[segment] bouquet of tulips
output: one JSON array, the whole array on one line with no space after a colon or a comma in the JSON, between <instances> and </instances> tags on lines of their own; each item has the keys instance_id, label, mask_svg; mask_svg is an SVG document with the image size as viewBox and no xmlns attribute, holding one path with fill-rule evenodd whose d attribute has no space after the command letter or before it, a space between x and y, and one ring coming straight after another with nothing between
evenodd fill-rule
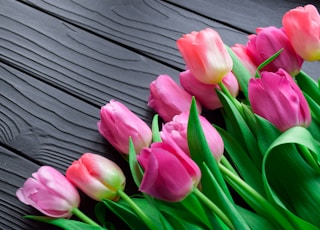
<instances>
[{"instance_id":1,"label":"bouquet of tulips","mask_svg":"<svg viewBox=\"0 0 320 230\"><path fill-rule=\"evenodd\" d=\"M107 214L110 210L132 229L170 230L175 229L274 229L297 230L320 229L320 85L300 69L303 61L320 61L320 16L313 4L287 11L283 17L283 28L268 27L257 29L257 33L249 36L247 45L236 44L231 48L225 45L215 30L207 29L185 35L176 41L188 69L180 73L180 85L167 75L161 75L150 84L149 106L157 112L150 127L120 102L113 100L101 108L98 130L128 162L134 180L141 193L129 197L125 192L125 177L121 169L113 162L103 156L91 153L84 154L66 170L65 176L52 167L42 166L17 192L17 197L26 204L31 205L47 216L26 216L32 219L55 225L65 229L115 229ZM92 219L78 209L80 200L77 188L97 202L94 210L96 218ZM224 120L223 127L211 123L209 115L201 111L220 110Z\"/></svg>"}]
</instances>

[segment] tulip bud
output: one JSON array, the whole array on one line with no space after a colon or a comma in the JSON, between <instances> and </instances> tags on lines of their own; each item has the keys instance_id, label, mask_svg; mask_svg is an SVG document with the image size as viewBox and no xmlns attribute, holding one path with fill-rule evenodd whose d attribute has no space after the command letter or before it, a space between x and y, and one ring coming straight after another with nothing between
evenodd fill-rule
<instances>
[{"instance_id":1,"label":"tulip bud","mask_svg":"<svg viewBox=\"0 0 320 230\"><path fill-rule=\"evenodd\" d=\"M289 11L284 14L282 21L283 26L286 33L292 45L297 53L305 60L309 61L313 61L320 60L320 15L315 6L310 4L303 7L298 7Z\"/></svg>"},{"instance_id":2,"label":"tulip bud","mask_svg":"<svg viewBox=\"0 0 320 230\"><path fill-rule=\"evenodd\" d=\"M203 106L210 110L213 110L221 107L222 105L218 96L215 89L220 89L219 84L206 84L199 81L193 76L189 69L185 71L180 73L179 78L180 76L180 82L183 88L192 95L195 96L196 100ZM236 97L239 92L239 85L237 80L233 73L229 72L222 80L222 82L226 87L229 91L232 96Z\"/></svg>"},{"instance_id":3,"label":"tulip bud","mask_svg":"<svg viewBox=\"0 0 320 230\"><path fill-rule=\"evenodd\" d=\"M256 72L257 68L256 64L254 62L250 57L247 52L246 46L241 44L236 44L230 48L232 49L232 50L237 56L240 60L241 62L247 69L250 73L252 77L255 77Z\"/></svg>"},{"instance_id":4,"label":"tulip bud","mask_svg":"<svg viewBox=\"0 0 320 230\"><path fill-rule=\"evenodd\" d=\"M175 116L171 122L167 122L163 127L160 133L162 141L167 144L174 148L177 146L185 153L190 156L187 137L187 133L189 113L186 112L179 115ZM224 152L224 144L222 139L220 135L216 130L205 117L199 115L200 123L207 141L210 149L213 155L217 161L221 158Z\"/></svg>"},{"instance_id":5,"label":"tulip bud","mask_svg":"<svg viewBox=\"0 0 320 230\"><path fill-rule=\"evenodd\" d=\"M192 96L176 83L167 75L160 75L157 79L150 84L150 94L148 102L148 106L149 106L157 112L164 121L170 121L174 116L179 114L183 112L189 111L191 106ZM201 106L197 103L198 112L201 113Z\"/></svg>"},{"instance_id":6,"label":"tulip bud","mask_svg":"<svg viewBox=\"0 0 320 230\"><path fill-rule=\"evenodd\" d=\"M100 118L101 120L97 123L100 134L107 140L111 143L111 145L115 148L120 152L124 154L129 154L129 137L131 137L137 154L144 147L148 147L152 140L152 134L151 130L148 125L121 103L114 100L109 101L111 102L101 108L100 113Z\"/></svg>"},{"instance_id":7,"label":"tulip bud","mask_svg":"<svg viewBox=\"0 0 320 230\"><path fill-rule=\"evenodd\" d=\"M72 214L72 209L78 207L80 203L80 197L78 192L74 186L67 180L68 179L55 169L49 166L43 166L38 169L38 171L32 174L33 177L27 179L22 188L17 189L16 195L20 201L28 205L32 206L44 214L51 217L58 218L69 218Z\"/></svg>"},{"instance_id":8,"label":"tulip bud","mask_svg":"<svg viewBox=\"0 0 320 230\"><path fill-rule=\"evenodd\" d=\"M258 66L277 52L281 49L283 49L279 56L261 70L263 71L276 72L280 68L282 68L292 76L294 76L299 72L301 68L303 63L303 59L296 53L291 44L287 36L284 32L283 29L279 29L275 27L272 26L264 28L257 28L257 35L250 35L249 40L247 44L247 51L249 55L254 62Z\"/></svg>"},{"instance_id":9,"label":"tulip bud","mask_svg":"<svg viewBox=\"0 0 320 230\"><path fill-rule=\"evenodd\" d=\"M249 98L253 112L268 120L280 130L283 131L295 126L302 126L307 127L311 121L311 116L308 104L303 94L290 75L280 68L276 73L266 72L261 72L261 78L255 79L250 79L249 84Z\"/></svg>"},{"instance_id":10,"label":"tulip bud","mask_svg":"<svg viewBox=\"0 0 320 230\"><path fill-rule=\"evenodd\" d=\"M220 83L225 75L231 71L233 63L231 58L228 52L225 47L223 42L219 34L215 30L207 28L207 29L197 32L194 31L189 34L183 35L183 37L177 40L177 45L180 52L185 61L188 68L195 77L200 81L207 84L216 84Z\"/></svg>"},{"instance_id":11,"label":"tulip bud","mask_svg":"<svg viewBox=\"0 0 320 230\"><path fill-rule=\"evenodd\" d=\"M124 191L125 183L125 177L120 167L112 161L106 158L99 155L90 153L86 153L81 156L78 160L73 162L69 167L66 172L66 177L76 186L80 189L86 194L93 199L98 201L104 199L114 200L118 200L119 197L117 191L120 190Z\"/></svg>"},{"instance_id":12,"label":"tulip bud","mask_svg":"<svg viewBox=\"0 0 320 230\"><path fill-rule=\"evenodd\" d=\"M164 143L159 142L157 143L153 143L150 148L144 148L137 157L138 161L144 170L144 175L139 190L159 199L171 202L177 202L183 200L199 183L201 176L200 170L196 163L188 156L182 152L177 151L170 146Z\"/></svg>"}]
</instances>

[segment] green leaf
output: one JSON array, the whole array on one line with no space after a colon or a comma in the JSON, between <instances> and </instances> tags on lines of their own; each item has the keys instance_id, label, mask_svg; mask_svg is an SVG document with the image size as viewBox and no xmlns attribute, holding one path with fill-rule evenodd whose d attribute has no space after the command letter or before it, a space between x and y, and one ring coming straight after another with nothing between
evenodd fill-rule
<instances>
[{"instance_id":1,"label":"green leaf","mask_svg":"<svg viewBox=\"0 0 320 230\"><path fill-rule=\"evenodd\" d=\"M310 163L313 162L319 167L319 161L320 151L319 147L307 129L300 127L295 127L286 131L273 142L264 157L263 166L263 179L270 198L286 212L297 229L316 229L313 225L320 227L320 197L318 192L320 189L320 177L319 170L314 169ZM311 158L307 159L305 154L300 153L300 148L309 150ZM284 165L286 170L283 170Z\"/></svg>"},{"instance_id":2,"label":"green leaf","mask_svg":"<svg viewBox=\"0 0 320 230\"><path fill-rule=\"evenodd\" d=\"M44 216L31 216L25 216L25 218L26 218L49 224L54 225L63 229L68 230L105 230L106 228L99 227L97 226L93 226L79 221L67 219L59 218L52 218Z\"/></svg>"},{"instance_id":3,"label":"green leaf","mask_svg":"<svg viewBox=\"0 0 320 230\"><path fill-rule=\"evenodd\" d=\"M120 202L116 202L108 200L103 200L96 205L96 212L99 212L105 208L107 208L110 210L121 219L133 230L148 230L148 228L145 224L131 209L126 203Z\"/></svg>"},{"instance_id":4,"label":"green leaf","mask_svg":"<svg viewBox=\"0 0 320 230\"><path fill-rule=\"evenodd\" d=\"M241 61L237 56L232 50L230 47L226 46L226 48L233 61L233 66L232 71L236 77L238 81L243 93L247 100L248 98L248 87L249 79L251 78L251 74L250 73L247 69L242 63Z\"/></svg>"},{"instance_id":5,"label":"green leaf","mask_svg":"<svg viewBox=\"0 0 320 230\"><path fill-rule=\"evenodd\" d=\"M137 159L135 149L131 138L130 136L129 143L129 164L131 173L135 183L139 187L141 183L143 175L143 171L138 162Z\"/></svg>"},{"instance_id":6,"label":"green leaf","mask_svg":"<svg viewBox=\"0 0 320 230\"><path fill-rule=\"evenodd\" d=\"M320 121L320 104L319 104L310 96L306 93L304 93L304 95L308 103L313 119L316 119L319 123Z\"/></svg>"},{"instance_id":7,"label":"green leaf","mask_svg":"<svg viewBox=\"0 0 320 230\"><path fill-rule=\"evenodd\" d=\"M157 113L156 115L154 115L152 122L152 132L153 142L159 142L163 141L161 139L159 125L158 117L159 117Z\"/></svg>"},{"instance_id":8,"label":"green leaf","mask_svg":"<svg viewBox=\"0 0 320 230\"><path fill-rule=\"evenodd\" d=\"M257 134L258 145L261 152L264 155L267 151L270 146L274 141L274 140L280 136L281 132L271 123L269 121L258 115L255 115L257 127Z\"/></svg>"},{"instance_id":9,"label":"green leaf","mask_svg":"<svg viewBox=\"0 0 320 230\"><path fill-rule=\"evenodd\" d=\"M218 95L223 106L225 119L228 132L236 139L237 139L240 144L247 153L252 161L260 171L262 162L262 155L259 148L256 140L254 136L249 127L243 118L240 112L236 107L225 94L220 91L217 91Z\"/></svg>"},{"instance_id":10,"label":"green leaf","mask_svg":"<svg viewBox=\"0 0 320 230\"><path fill-rule=\"evenodd\" d=\"M205 168L208 174L211 179L213 186L212 185L212 190L217 190L217 198L219 202L216 203L221 205L219 207L230 220L235 229L250 229L246 222L237 210L235 205L229 200L228 199L226 195L225 195L215 179L213 175L207 167L205 163L204 164Z\"/></svg>"},{"instance_id":11,"label":"green leaf","mask_svg":"<svg viewBox=\"0 0 320 230\"><path fill-rule=\"evenodd\" d=\"M306 93L319 105L320 105L320 90L315 81L303 71L300 71L295 77L296 80L298 85L302 91Z\"/></svg>"},{"instance_id":12,"label":"green leaf","mask_svg":"<svg viewBox=\"0 0 320 230\"><path fill-rule=\"evenodd\" d=\"M267 230L274 229L272 230L281 229L275 225L270 221L263 217L251 211L239 206L237 206L238 211L243 217L246 221L252 230Z\"/></svg>"},{"instance_id":13,"label":"green leaf","mask_svg":"<svg viewBox=\"0 0 320 230\"><path fill-rule=\"evenodd\" d=\"M202 173L202 178L201 180L203 188L203 192L210 198L214 198L216 195L216 191L212 191L210 186L211 182L210 177L206 177L206 171L204 168L203 163L204 161L214 176L224 192L231 201L232 199L231 195L223 178L220 172L216 161L209 147L203 132L198 115L195 98L193 97L190 110L188 124L187 134L188 144L190 152L191 158L196 162L200 169Z\"/></svg>"},{"instance_id":14,"label":"green leaf","mask_svg":"<svg viewBox=\"0 0 320 230\"><path fill-rule=\"evenodd\" d=\"M166 216L173 216L176 221L186 221L193 225L199 226L203 229L210 229L211 224L208 218L204 208L202 206L193 194L191 194L188 196L183 200L179 202L167 202L159 200L155 200L155 206ZM169 221L174 227L174 224L169 220Z\"/></svg>"},{"instance_id":15,"label":"green leaf","mask_svg":"<svg viewBox=\"0 0 320 230\"><path fill-rule=\"evenodd\" d=\"M266 60L260 64L257 68L256 75L256 77L260 77L259 71L270 63L278 57L283 50L283 48L281 48L281 49Z\"/></svg>"},{"instance_id":16,"label":"green leaf","mask_svg":"<svg viewBox=\"0 0 320 230\"><path fill-rule=\"evenodd\" d=\"M262 180L262 175L250 158L248 156L239 143L227 132L221 128L217 126L215 126L216 128L223 140L226 152L227 155L231 158L232 162L233 163L243 179L252 187L256 190L261 194L264 195L265 193L264 186Z\"/></svg>"}]
</instances>

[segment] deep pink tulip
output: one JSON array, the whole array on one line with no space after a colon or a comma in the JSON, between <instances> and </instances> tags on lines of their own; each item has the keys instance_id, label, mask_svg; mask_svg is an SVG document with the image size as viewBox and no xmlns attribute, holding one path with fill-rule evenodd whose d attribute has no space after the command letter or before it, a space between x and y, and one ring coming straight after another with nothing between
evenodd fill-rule
<instances>
[{"instance_id":1,"label":"deep pink tulip","mask_svg":"<svg viewBox=\"0 0 320 230\"><path fill-rule=\"evenodd\" d=\"M177 40L177 45L180 52L185 61L188 68L196 78L200 81L204 83L211 84L215 84L220 83L225 75L231 71L233 63L231 58L225 47L223 42L219 34L215 30L207 28L199 32L194 31L189 34L186 34L181 38Z\"/></svg>"},{"instance_id":2,"label":"deep pink tulip","mask_svg":"<svg viewBox=\"0 0 320 230\"><path fill-rule=\"evenodd\" d=\"M188 155L190 156L188 145L187 136L187 132L189 113L186 112L174 117L172 121L165 123L160 133L162 141L176 149L179 148ZM216 160L220 160L224 152L224 144L222 139L220 135L216 130L205 117L199 115L200 123L207 141L210 149L212 153Z\"/></svg>"},{"instance_id":3,"label":"deep pink tulip","mask_svg":"<svg viewBox=\"0 0 320 230\"><path fill-rule=\"evenodd\" d=\"M210 110L213 110L221 107L222 105L216 92L216 89L220 89L219 84L206 84L199 81L194 77L190 70L187 70L180 73L179 78L180 76L180 82L183 88L192 95L195 96L196 100L203 106ZM230 92L232 96L236 97L239 92L239 85L237 80L233 73L229 72L222 80L222 82Z\"/></svg>"},{"instance_id":4,"label":"deep pink tulip","mask_svg":"<svg viewBox=\"0 0 320 230\"><path fill-rule=\"evenodd\" d=\"M153 143L150 148L144 148L137 157L138 161L144 170L144 175L139 190L152 196L158 199L173 202L177 202L183 200L199 183L201 176L200 170L196 163L188 156L185 153L177 151L170 146L164 143L159 142L157 143Z\"/></svg>"},{"instance_id":5,"label":"deep pink tulip","mask_svg":"<svg viewBox=\"0 0 320 230\"><path fill-rule=\"evenodd\" d=\"M320 60L320 16L318 11L316 7L310 4L303 7L298 7L289 11L284 14L282 21L283 26L286 33L288 37L296 52L305 60L309 61L313 61Z\"/></svg>"},{"instance_id":6,"label":"deep pink tulip","mask_svg":"<svg viewBox=\"0 0 320 230\"><path fill-rule=\"evenodd\" d=\"M233 51L237 56L240 60L241 62L247 69L250 73L252 77L254 77L256 73L257 67L256 65L249 55L248 55L246 46L242 44L236 44L230 48L233 50Z\"/></svg>"},{"instance_id":7,"label":"deep pink tulip","mask_svg":"<svg viewBox=\"0 0 320 230\"><path fill-rule=\"evenodd\" d=\"M71 216L73 208L78 208L80 201L80 197L78 192L74 186L67 179L67 178L55 169L49 166L43 166L38 169L38 171L32 174L33 177L28 178L25 182L22 188L19 188L16 193L16 195L20 201L28 205L32 206L44 214L51 217L58 218L67 218Z\"/></svg>"},{"instance_id":8,"label":"deep pink tulip","mask_svg":"<svg viewBox=\"0 0 320 230\"><path fill-rule=\"evenodd\" d=\"M247 50L248 54L258 67L259 65L277 52L283 48L282 53L274 60L261 70L263 71L276 72L280 68L284 69L287 72L292 76L294 76L299 72L301 68L303 63L303 59L296 53L283 29L279 29L275 27L272 26L264 28L257 28L257 35L250 35L249 40L247 44Z\"/></svg>"},{"instance_id":9,"label":"deep pink tulip","mask_svg":"<svg viewBox=\"0 0 320 230\"><path fill-rule=\"evenodd\" d=\"M149 106L157 112L164 121L170 121L174 116L186 111L189 111L191 106L192 96L176 83L170 76L166 75L160 75L157 79L150 84L150 94L148 102L148 106ZM201 105L197 103L198 112L201 113Z\"/></svg>"},{"instance_id":10,"label":"deep pink tulip","mask_svg":"<svg viewBox=\"0 0 320 230\"><path fill-rule=\"evenodd\" d=\"M151 130L147 124L132 112L125 106L121 103L112 99L110 102L101 108L100 113L100 118L101 120L97 123L99 132L104 138L110 142L113 147L117 149L120 153L127 154L129 153L129 137L131 137L137 154L143 147L147 147L151 144L152 138L152 134Z\"/></svg>"},{"instance_id":11,"label":"deep pink tulip","mask_svg":"<svg viewBox=\"0 0 320 230\"><path fill-rule=\"evenodd\" d=\"M280 130L283 131L295 126L302 126L307 127L311 121L311 116L308 104L302 92L290 75L280 68L276 73L268 72L261 72L261 78L254 79L250 79L249 84L249 98L253 112L263 117L268 120Z\"/></svg>"},{"instance_id":12,"label":"deep pink tulip","mask_svg":"<svg viewBox=\"0 0 320 230\"><path fill-rule=\"evenodd\" d=\"M112 161L106 158L96 154L88 153L84 153L78 160L73 162L69 167L66 172L66 177L76 186L80 189L86 194L93 199L98 201L104 199L114 200L118 200L119 197L117 191L120 190L124 191L125 185L125 177L120 167Z\"/></svg>"}]
</instances>

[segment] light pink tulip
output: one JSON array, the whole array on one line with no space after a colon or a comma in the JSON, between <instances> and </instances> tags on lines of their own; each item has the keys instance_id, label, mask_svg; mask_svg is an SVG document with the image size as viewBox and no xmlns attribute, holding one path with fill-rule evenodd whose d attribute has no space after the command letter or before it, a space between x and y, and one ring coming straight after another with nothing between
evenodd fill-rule
<instances>
[{"instance_id":1,"label":"light pink tulip","mask_svg":"<svg viewBox=\"0 0 320 230\"><path fill-rule=\"evenodd\" d=\"M192 95L195 96L196 100L204 107L210 110L213 110L221 107L222 105L216 92L216 89L220 89L219 84L206 84L199 81L193 76L189 69L185 71L180 73L179 78L180 76L180 82L183 88ZM222 80L222 82L230 92L232 96L236 97L239 92L239 85L237 80L233 73L229 72Z\"/></svg>"},{"instance_id":2,"label":"light pink tulip","mask_svg":"<svg viewBox=\"0 0 320 230\"><path fill-rule=\"evenodd\" d=\"M254 62L248 54L247 51L246 46L241 44L236 44L230 48L233 50L233 51L238 57L242 63L247 69L250 73L252 77L255 77L256 72L257 68L256 64Z\"/></svg>"},{"instance_id":3,"label":"light pink tulip","mask_svg":"<svg viewBox=\"0 0 320 230\"><path fill-rule=\"evenodd\" d=\"M283 131L295 126L302 126L307 127L311 121L311 116L308 104L302 92L290 75L280 68L276 73L268 72L261 72L261 78L254 79L250 79L248 88L249 98L253 112L268 120L280 130Z\"/></svg>"},{"instance_id":4,"label":"light pink tulip","mask_svg":"<svg viewBox=\"0 0 320 230\"><path fill-rule=\"evenodd\" d=\"M59 172L55 169L49 166L43 166L38 169L38 171L32 174L33 177L27 179L22 188L17 189L16 195L20 201L28 205L32 206L44 214L51 217L58 218L69 218L72 214L72 209L78 207L80 202L80 197L75 187Z\"/></svg>"},{"instance_id":5,"label":"light pink tulip","mask_svg":"<svg viewBox=\"0 0 320 230\"><path fill-rule=\"evenodd\" d=\"M100 118L101 120L97 123L99 132L105 139L109 141L112 146L117 149L120 153L127 154L129 153L129 137L131 137L137 154L144 147L148 147L152 140L152 134L151 130L147 124L132 112L125 106L121 103L112 99L110 102L101 108L100 113Z\"/></svg>"},{"instance_id":6,"label":"light pink tulip","mask_svg":"<svg viewBox=\"0 0 320 230\"><path fill-rule=\"evenodd\" d=\"M201 176L200 170L196 163L188 156L185 153L177 151L170 146L164 143L159 142L157 143L153 143L150 148L144 148L137 157L138 161L144 170L144 175L139 190L152 196L158 199L173 202L177 202L183 200L199 183Z\"/></svg>"},{"instance_id":7,"label":"light pink tulip","mask_svg":"<svg viewBox=\"0 0 320 230\"><path fill-rule=\"evenodd\" d=\"M76 186L80 189L86 194L93 199L98 201L104 199L114 200L118 200L119 197L117 191L120 190L124 191L125 185L125 177L120 167L112 161L106 158L96 154L88 153L84 153L78 160L73 162L69 167L66 172L66 177Z\"/></svg>"},{"instance_id":8,"label":"light pink tulip","mask_svg":"<svg viewBox=\"0 0 320 230\"><path fill-rule=\"evenodd\" d=\"M187 132L189 113L186 112L174 117L172 121L164 124L160 133L162 141L176 149L176 148L180 148L183 152L190 156L188 145L187 136ZM200 123L207 141L210 149L213 155L218 162L220 160L224 152L224 144L222 139L220 135L216 130L205 117L199 115Z\"/></svg>"},{"instance_id":9,"label":"light pink tulip","mask_svg":"<svg viewBox=\"0 0 320 230\"><path fill-rule=\"evenodd\" d=\"M296 53L291 44L287 36L284 32L283 29L279 29L275 27L272 26L264 28L257 28L257 35L250 35L249 40L247 44L247 53L255 63L258 66L281 49L283 48L283 50L279 56L261 70L263 71L276 72L280 68L284 69L287 72L292 76L294 76L299 72L301 68L303 63L303 59Z\"/></svg>"},{"instance_id":10,"label":"light pink tulip","mask_svg":"<svg viewBox=\"0 0 320 230\"><path fill-rule=\"evenodd\" d=\"M309 61L313 61L320 60L320 16L318 11L316 7L310 4L303 7L298 7L289 11L284 14L282 21L283 26L286 33L288 37L296 52L305 60Z\"/></svg>"},{"instance_id":11,"label":"light pink tulip","mask_svg":"<svg viewBox=\"0 0 320 230\"><path fill-rule=\"evenodd\" d=\"M231 71L233 63L231 58L225 47L223 42L219 34L215 30L207 28L199 32L194 31L189 34L186 34L181 38L177 40L177 45L180 52L185 61L188 68L196 78L200 81L204 83L211 84L215 84L220 83L225 75Z\"/></svg>"},{"instance_id":12,"label":"light pink tulip","mask_svg":"<svg viewBox=\"0 0 320 230\"><path fill-rule=\"evenodd\" d=\"M175 82L173 80L170 76L166 75L160 75L157 79L150 84L150 94L148 102L148 106L149 106L157 112L164 121L170 121L174 116L179 114L183 112L189 111L191 106L192 96L181 87ZM197 103L198 112L201 113L201 104Z\"/></svg>"}]
</instances>

